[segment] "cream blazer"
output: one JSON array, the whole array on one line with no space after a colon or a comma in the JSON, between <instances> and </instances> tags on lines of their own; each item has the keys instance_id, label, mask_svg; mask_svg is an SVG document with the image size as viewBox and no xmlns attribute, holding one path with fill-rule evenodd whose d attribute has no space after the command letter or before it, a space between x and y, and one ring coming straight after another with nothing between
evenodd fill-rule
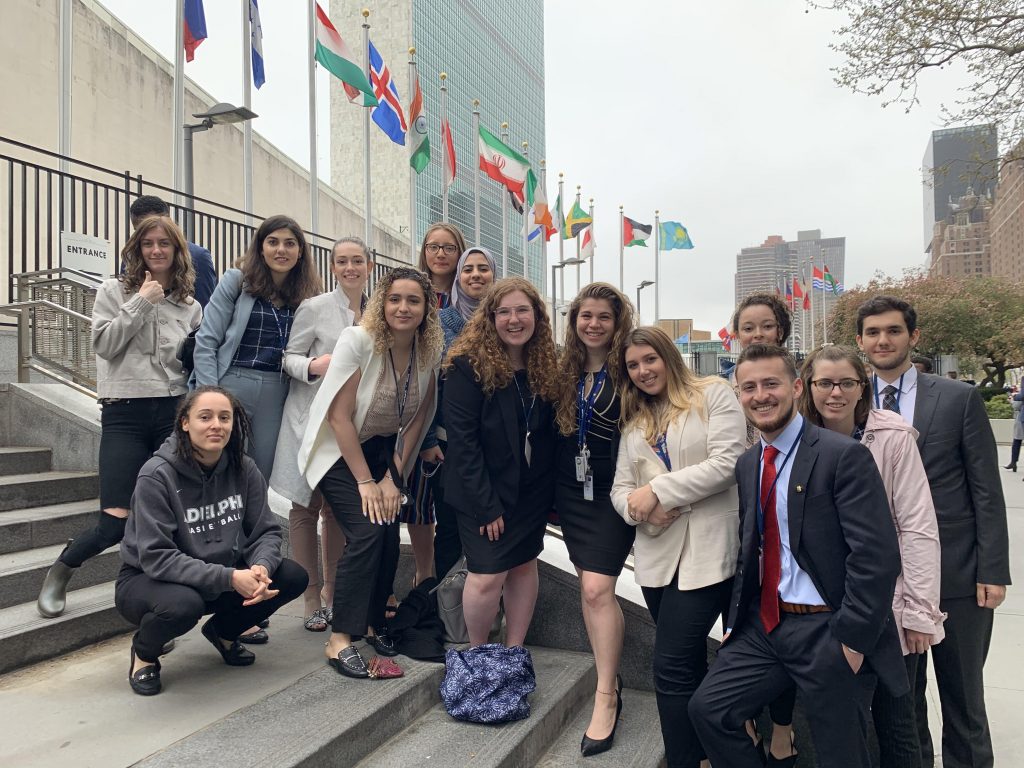
<instances>
[{"instance_id":1,"label":"cream blazer","mask_svg":"<svg viewBox=\"0 0 1024 768\"><path fill-rule=\"evenodd\" d=\"M340 389L357 370L361 372L361 379L357 389L354 422L357 434L365 420L383 364L383 356L374 353L374 340L362 326L351 326L343 330L334 349L329 367L311 405L309 418L298 455L298 465L310 488L315 488L326 473L342 456L336 437L327 420L328 411ZM417 365L418 388L422 399L436 384L440 361L438 357L425 366ZM434 404L427 413L420 433L406 437L418 446L432 421L437 402L435 389ZM405 478L410 473L418 453L414 451L402 472Z\"/></svg>"},{"instance_id":2,"label":"cream blazer","mask_svg":"<svg viewBox=\"0 0 1024 768\"><path fill-rule=\"evenodd\" d=\"M668 585L677 573L679 590L692 590L720 582L734 575L739 549L739 508L735 474L736 462L746 447L746 421L733 391L724 381L711 383L704 391L704 409L683 413L670 426L666 437L673 470L653 479L650 484L665 510L678 509L682 513L658 536L647 535L642 526L638 529L634 547L634 578L640 586L659 587ZM636 487L632 462L639 457L661 462L639 428L628 428L622 436L610 500L627 524L638 525L628 516L627 497Z\"/></svg>"}]
</instances>

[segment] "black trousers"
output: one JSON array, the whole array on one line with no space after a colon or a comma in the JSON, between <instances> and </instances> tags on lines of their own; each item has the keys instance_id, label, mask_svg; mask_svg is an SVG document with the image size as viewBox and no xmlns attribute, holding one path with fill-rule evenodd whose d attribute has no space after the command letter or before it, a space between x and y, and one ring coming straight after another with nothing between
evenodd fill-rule
<instances>
[{"instance_id":1,"label":"black trousers","mask_svg":"<svg viewBox=\"0 0 1024 768\"><path fill-rule=\"evenodd\" d=\"M333 604L333 631L353 635L365 635L368 626L379 632L384 631L386 603L393 590L400 552L399 524L377 525L364 516L357 482L343 457L325 475L318 485L346 537L346 545L337 566ZM374 481L379 481L388 469L388 457L394 449L395 439L393 435L373 437L362 444L363 453Z\"/></svg>"},{"instance_id":2,"label":"black trousers","mask_svg":"<svg viewBox=\"0 0 1024 768\"><path fill-rule=\"evenodd\" d=\"M720 649L716 661L690 703L688 714L713 766L736 768L761 768L761 761L743 724L794 683L808 705L807 714L819 768L870 768L867 733L870 704L877 676L865 668L854 674L830 625L831 614L782 615L781 622L770 635L764 631L755 603L743 624Z\"/></svg>"},{"instance_id":3,"label":"black trousers","mask_svg":"<svg viewBox=\"0 0 1024 768\"><path fill-rule=\"evenodd\" d=\"M234 640L247 629L269 617L281 607L302 594L308 582L308 575L303 567L288 559L283 559L271 577L271 588L279 590L278 596L251 606L243 606L243 597L235 591L224 592L213 600L206 600L196 588L181 584L154 580L138 569L123 564L115 588L115 606L125 619L138 627L133 643L137 656L146 661L156 661L166 643L192 629L204 615L213 613L213 624L218 636L226 640ZM240 568L248 567L243 563L238 563Z\"/></svg>"},{"instance_id":4,"label":"black trousers","mask_svg":"<svg viewBox=\"0 0 1024 768\"><path fill-rule=\"evenodd\" d=\"M879 748L880 768L922 768L921 749L915 707L915 695L918 667L924 655L911 653L904 656L911 690L902 696L894 698L883 685L877 685L872 702L872 715Z\"/></svg>"},{"instance_id":5,"label":"black trousers","mask_svg":"<svg viewBox=\"0 0 1024 768\"><path fill-rule=\"evenodd\" d=\"M462 556L462 546L458 526L456 510L444 502L445 468L441 467L430 479L434 502L436 522L434 536L434 564L436 576L440 581ZM441 440L439 444L443 452L447 453L447 443Z\"/></svg>"},{"instance_id":6,"label":"black trousers","mask_svg":"<svg viewBox=\"0 0 1024 768\"><path fill-rule=\"evenodd\" d=\"M974 596L940 600L940 609L949 615L944 623L945 639L930 649L942 712L942 768L990 768L995 764L985 704L983 670L990 644L994 615L994 610L978 607ZM916 698L917 723L920 736L923 765L929 768L934 765L934 749L928 728L925 675L926 663L923 658L917 675Z\"/></svg>"},{"instance_id":7,"label":"black trousers","mask_svg":"<svg viewBox=\"0 0 1024 768\"><path fill-rule=\"evenodd\" d=\"M732 589L732 579L695 590L678 590L676 576L669 585L659 588L643 588L644 598L657 626L653 662L654 682L668 768L696 768L706 756L688 715L687 708L694 693L707 673L707 637L713 625L728 607Z\"/></svg>"}]
</instances>

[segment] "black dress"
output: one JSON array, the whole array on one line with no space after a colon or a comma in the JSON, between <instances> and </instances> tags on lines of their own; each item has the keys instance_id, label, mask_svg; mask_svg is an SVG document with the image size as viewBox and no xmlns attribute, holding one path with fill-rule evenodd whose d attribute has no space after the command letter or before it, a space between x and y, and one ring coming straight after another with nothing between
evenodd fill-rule
<instances>
[{"instance_id":1,"label":"black dress","mask_svg":"<svg viewBox=\"0 0 1024 768\"><path fill-rule=\"evenodd\" d=\"M634 542L636 528L625 523L613 507L610 498L617 458L613 451L619 441L620 400L611 382L605 377L595 398L593 415L586 436L586 443L590 453L589 461L594 481L594 501L584 500L582 482L577 481L575 460L578 455L578 438L575 433L569 436L559 435L555 504L570 560L578 569L618 577Z\"/></svg>"}]
</instances>

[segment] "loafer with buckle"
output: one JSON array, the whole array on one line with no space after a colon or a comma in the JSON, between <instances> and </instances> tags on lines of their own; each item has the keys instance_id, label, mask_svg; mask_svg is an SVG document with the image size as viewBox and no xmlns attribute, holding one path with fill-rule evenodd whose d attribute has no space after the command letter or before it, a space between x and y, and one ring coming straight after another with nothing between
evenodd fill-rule
<instances>
[{"instance_id":1,"label":"loafer with buckle","mask_svg":"<svg viewBox=\"0 0 1024 768\"><path fill-rule=\"evenodd\" d=\"M269 640L269 634L262 628L247 634L243 634L238 637L238 641L245 644L266 644Z\"/></svg>"},{"instance_id":2,"label":"loafer with buckle","mask_svg":"<svg viewBox=\"0 0 1024 768\"><path fill-rule=\"evenodd\" d=\"M368 635L364 638L367 644L374 648L377 654L383 656L392 657L398 655L394 640L388 633L380 633L373 635Z\"/></svg>"},{"instance_id":3,"label":"loafer with buckle","mask_svg":"<svg viewBox=\"0 0 1024 768\"><path fill-rule=\"evenodd\" d=\"M236 638L229 647L225 648L214 627L212 618L201 627L201 633L219 652L225 664L232 666L248 666L254 663L255 655L242 646Z\"/></svg>"},{"instance_id":4,"label":"loafer with buckle","mask_svg":"<svg viewBox=\"0 0 1024 768\"><path fill-rule=\"evenodd\" d=\"M159 660L150 665L145 666L134 672L136 657L134 646L131 647L131 658L128 678L131 688L136 694L144 696L152 696L160 693L162 689L160 674L161 666Z\"/></svg>"},{"instance_id":5,"label":"loafer with buckle","mask_svg":"<svg viewBox=\"0 0 1024 768\"><path fill-rule=\"evenodd\" d=\"M369 678L369 673L367 664L355 646L350 645L339 652L336 657L328 659L328 663L338 672L346 676L354 678Z\"/></svg>"}]
</instances>

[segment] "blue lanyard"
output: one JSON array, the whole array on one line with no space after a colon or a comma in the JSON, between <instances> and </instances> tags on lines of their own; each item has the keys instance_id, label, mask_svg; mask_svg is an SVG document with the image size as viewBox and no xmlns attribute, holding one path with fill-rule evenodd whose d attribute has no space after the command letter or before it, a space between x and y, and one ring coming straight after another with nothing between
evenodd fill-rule
<instances>
[{"instance_id":1,"label":"blue lanyard","mask_svg":"<svg viewBox=\"0 0 1024 768\"><path fill-rule=\"evenodd\" d=\"M761 549L763 552L764 544L764 538L765 518L763 506L763 501L760 489L760 479L762 470L763 456L764 451L762 446L760 461L758 465L760 470L758 474L757 499L756 515ZM790 450L786 455L781 465L777 470L776 476L773 481L765 498L770 498L774 492L777 483L791 457L795 454L806 425L806 421L801 427L794 441Z\"/></svg>"},{"instance_id":2,"label":"blue lanyard","mask_svg":"<svg viewBox=\"0 0 1024 768\"><path fill-rule=\"evenodd\" d=\"M662 433L657 436L654 449L657 454L666 467L668 471L672 472L671 462L667 446L667 433Z\"/></svg>"},{"instance_id":3,"label":"blue lanyard","mask_svg":"<svg viewBox=\"0 0 1024 768\"><path fill-rule=\"evenodd\" d=\"M278 311L271 301L266 301L273 315L279 336L279 344L282 354L286 347L290 328L287 327L291 318L291 309L283 306L281 311L285 313L284 325L278 314Z\"/></svg>"},{"instance_id":4,"label":"blue lanyard","mask_svg":"<svg viewBox=\"0 0 1024 768\"><path fill-rule=\"evenodd\" d=\"M876 409L880 409L879 400L879 389L878 384L879 380L877 374L873 374L874 395L875 407ZM902 393L902 386L904 379L905 373L900 375L900 378L897 386L896 403L897 412L899 412L900 400Z\"/></svg>"},{"instance_id":5,"label":"blue lanyard","mask_svg":"<svg viewBox=\"0 0 1024 768\"><path fill-rule=\"evenodd\" d=\"M586 436L592 422L595 402L607 375L604 365L601 370L595 374L592 387L588 397L584 397L586 375L582 376L579 381L577 402L578 412L578 447L581 451L586 446Z\"/></svg>"}]
</instances>

